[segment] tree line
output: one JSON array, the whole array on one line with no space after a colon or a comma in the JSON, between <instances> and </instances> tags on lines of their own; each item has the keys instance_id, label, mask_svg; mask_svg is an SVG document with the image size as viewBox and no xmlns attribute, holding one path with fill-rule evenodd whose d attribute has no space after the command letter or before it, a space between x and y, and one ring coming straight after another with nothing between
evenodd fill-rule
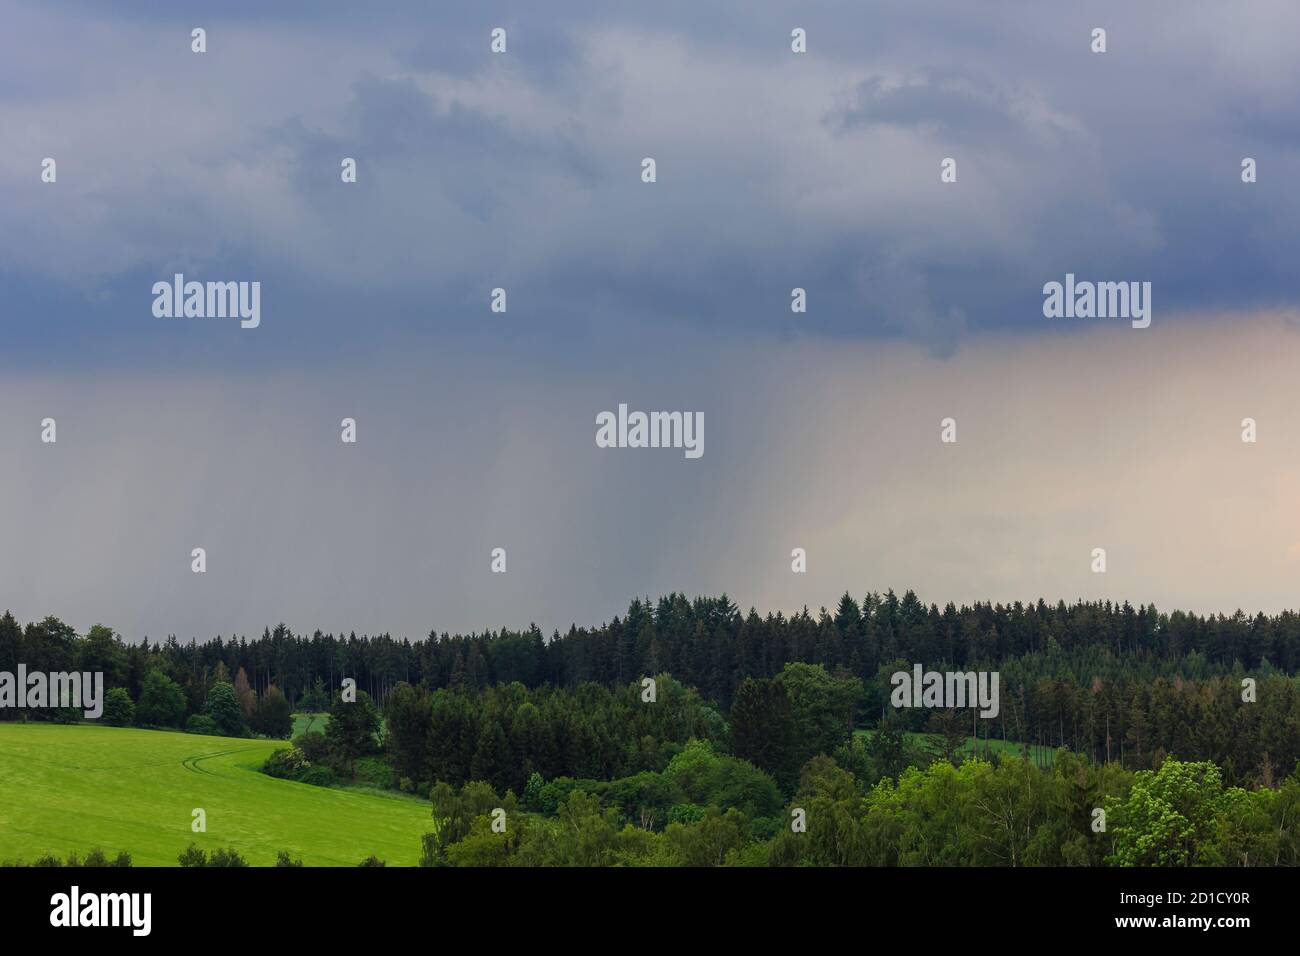
<instances>
[{"instance_id":1,"label":"tree line","mask_svg":"<svg viewBox=\"0 0 1300 956\"><path fill-rule=\"evenodd\" d=\"M773 677L789 662L818 663L868 680L886 663L900 659L959 667L1022 659L1043 667L1090 666L1093 670L1202 677L1239 667L1292 674L1300 668L1300 615L1288 610L1273 616L1165 614L1151 606L1095 602L1021 604L925 605L909 590L901 598L892 591L868 594L860 602L845 593L834 612L759 615L753 608L744 616L726 596L689 598L676 592L653 601L633 599L626 614L596 628L573 626L546 639L538 627L457 635L433 631L424 639L328 634L296 635L283 623L250 640L244 636L181 643L174 635L153 643L146 637L123 646L110 627L96 625L82 638L54 616L20 627L9 612L0 618L0 669L24 660L30 667L72 663L78 653L137 698L145 672L158 666L201 699L219 662L232 675L242 668L258 694L273 682L294 705L320 681L329 689L350 676L379 703L396 683L480 687L517 681L530 688L545 684L572 687L589 682L615 687L648 674L667 671L725 709L743 677Z\"/></svg>"},{"instance_id":2,"label":"tree line","mask_svg":"<svg viewBox=\"0 0 1300 956\"><path fill-rule=\"evenodd\" d=\"M829 756L815 757L804 766L796 792L781 804L771 780L744 762L714 754L709 746L693 742L660 773L602 784L572 781L560 800L546 804L544 787L532 802L496 793L485 783L473 782L458 790L443 785L433 792L435 828L423 838L422 866L1292 866L1300 864L1300 775L1290 775L1275 789L1247 790L1226 785L1214 764L1167 759L1157 770L1131 771L1062 751L1049 771L1016 757L934 762L866 788ZM708 805L678 802L661 815L655 808L666 801L688 801L694 796Z\"/></svg>"},{"instance_id":3,"label":"tree line","mask_svg":"<svg viewBox=\"0 0 1300 956\"><path fill-rule=\"evenodd\" d=\"M549 687L574 691L588 684L616 690L649 674L670 673L734 724L736 696L748 686L740 711L744 720L782 720L780 693L758 708L749 680L766 690L792 662L813 665L862 682L855 712L861 727L896 717L908 731L932 730L926 711L893 712L888 703L890 674L919 662L936 669L999 670L1003 705L996 720L971 722L971 733L1046 747L1067 746L1096 760L1147 769L1167 754L1218 762L1231 782L1271 782L1300 760L1300 695L1291 676L1300 660L1300 617L1289 611L1273 616L1164 614L1149 606L1096 602L925 606L910 590L900 598L891 591L857 600L845 593L834 612L745 615L726 597L689 599L679 594L631 602L627 614L597 628L577 628L545 640L538 627L465 635L432 634L424 641L365 636L295 635L283 623L254 639L127 644L107 626L96 625L83 637L54 617L20 627L9 613L0 618L0 670L24 660L29 668L103 670L109 687L123 687L136 706L138 722L181 726L211 713L211 690L231 680L250 726L259 701L282 696L290 707L325 709L343 676L352 678L382 706L397 686L466 693L517 683L530 692ZM177 715L173 693L160 716L152 674L160 674L182 691L184 711ZM798 759L777 752L771 770L788 786L799 768ZM1257 680L1255 703L1242 701L1242 679Z\"/></svg>"}]
</instances>

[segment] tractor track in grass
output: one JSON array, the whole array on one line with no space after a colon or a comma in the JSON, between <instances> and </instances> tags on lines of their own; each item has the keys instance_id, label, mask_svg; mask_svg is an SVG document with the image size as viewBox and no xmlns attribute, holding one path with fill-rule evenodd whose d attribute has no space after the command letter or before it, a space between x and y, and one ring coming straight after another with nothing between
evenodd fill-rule
<instances>
[{"instance_id":1,"label":"tractor track in grass","mask_svg":"<svg viewBox=\"0 0 1300 956\"><path fill-rule=\"evenodd\" d=\"M252 750L260 748L254 747L242 747L218 752L213 752L187 757L182 760L182 766L193 772L208 775L215 775L213 772L199 766L201 762L209 759Z\"/></svg>"}]
</instances>

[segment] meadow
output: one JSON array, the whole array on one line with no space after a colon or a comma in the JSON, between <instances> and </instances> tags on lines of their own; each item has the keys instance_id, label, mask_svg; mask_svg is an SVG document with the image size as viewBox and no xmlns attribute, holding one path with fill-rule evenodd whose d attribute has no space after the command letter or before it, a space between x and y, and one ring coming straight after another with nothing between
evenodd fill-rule
<instances>
[{"instance_id":1,"label":"meadow","mask_svg":"<svg viewBox=\"0 0 1300 956\"><path fill-rule=\"evenodd\" d=\"M317 713L300 712L294 713L291 737L296 738L306 732L312 731L324 733L329 719L328 713L321 712Z\"/></svg>"},{"instance_id":2,"label":"meadow","mask_svg":"<svg viewBox=\"0 0 1300 956\"><path fill-rule=\"evenodd\" d=\"M281 849L310 866L354 866L372 853L389 865L413 865L419 862L422 834L434 829L429 802L405 795L318 787L269 777L258 771L265 757L285 741L219 737L88 724L0 723L0 861L31 860L49 852L62 856L100 846L110 857L125 849L136 866L175 866L178 854L192 842L207 850L233 846L252 866L272 865ZM206 833L191 832L193 809L206 811Z\"/></svg>"}]
</instances>

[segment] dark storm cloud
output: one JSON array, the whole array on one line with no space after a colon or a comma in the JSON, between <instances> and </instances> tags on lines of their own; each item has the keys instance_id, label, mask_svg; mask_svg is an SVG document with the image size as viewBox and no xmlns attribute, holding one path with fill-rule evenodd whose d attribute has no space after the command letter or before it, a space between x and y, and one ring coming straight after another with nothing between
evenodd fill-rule
<instances>
[{"instance_id":1,"label":"dark storm cloud","mask_svg":"<svg viewBox=\"0 0 1300 956\"><path fill-rule=\"evenodd\" d=\"M9 330L5 356L17 361L96 359L202 361L213 354L286 364L346 346L361 311L373 335L413 344L521 334L507 323L485 323L487 289L505 285L531 336L546 328L570 357L600 348L596 326L636 333L670 324L758 336L902 337L949 355L975 334L1011 327L1042 332L1041 285L1066 273L1153 281L1158 309L1271 306L1293 301L1299 72L1284 37L1300 24L1294 5L1261 2L1244 19L1213 3L1096 4L1085 10L1038 4L553 4L326 4L55 4L18 4L0 48L0 119L11 138L0 180L9 227L0 247L9 300L44 317ZM162 329L147 313L149 281L179 269L261 280L274 306L254 346L232 344L228 329ZM36 163L47 154L61 161L58 186L39 184ZM490 55L487 32L496 25L509 29L509 54ZM1246 154L1260 161L1260 183L1240 184L1237 165ZM337 178L342 156L357 158L361 181L345 188ZM810 313L794 318L787 305L791 287L808 289ZM188 29L209 29L209 54L189 54ZM1107 27L1110 52L1088 52L1091 27ZM789 30L808 29L809 54L789 53ZM958 160L958 184L939 184L939 159ZM641 157L659 161L659 183L639 183Z\"/></svg>"}]
</instances>

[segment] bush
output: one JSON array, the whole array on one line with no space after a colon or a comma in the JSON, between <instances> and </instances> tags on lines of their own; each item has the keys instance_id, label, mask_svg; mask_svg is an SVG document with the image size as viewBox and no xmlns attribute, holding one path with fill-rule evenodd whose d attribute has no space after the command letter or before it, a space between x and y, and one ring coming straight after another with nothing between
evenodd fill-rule
<instances>
[{"instance_id":1,"label":"bush","mask_svg":"<svg viewBox=\"0 0 1300 956\"><path fill-rule=\"evenodd\" d=\"M361 867L385 867L386 865L385 861L379 859L373 854L357 865Z\"/></svg>"},{"instance_id":2,"label":"bush","mask_svg":"<svg viewBox=\"0 0 1300 956\"><path fill-rule=\"evenodd\" d=\"M328 767L314 765L299 778L299 782L322 787L332 787L337 785L339 781L337 775Z\"/></svg>"},{"instance_id":3,"label":"bush","mask_svg":"<svg viewBox=\"0 0 1300 956\"><path fill-rule=\"evenodd\" d=\"M301 751L309 762L314 765L321 765L329 763L329 745L323 733L316 731L307 731L293 740L293 745Z\"/></svg>"},{"instance_id":4,"label":"bush","mask_svg":"<svg viewBox=\"0 0 1300 956\"><path fill-rule=\"evenodd\" d=\"M195 844L191 843L178 857L180 867L248 867L248 863L233 847L215 850L210 857Z\"/></svg>"},{"instance_id":5,"label":"bush","mask_svg":"<svg viewBox=\"0 0 1300 956\"><path fill-rule=\"evenodd\" d=\"M327 787L336 786L339 781L337 775L329 767L314 763L307 759L306 755L297 745L285 748L279 748L272 752L263 763L261 770L269 776L296 781L316 786Z\"/></svg>"},{"instance_id":6,"label":"bush","mask_svg":"<svg viewBox=\"0 0 1300 956\"><path fill-rule=\"evenodd\" d=\"M302 780L304 776L314 766L306 758L302 751L296 747L278 748L267 757L261 768L262 772L275 778L294 780Z\"/></svg>"},{"instance_id":7,"label":"bush","mask_svg":"<svg viewBox=\"0 0 1300 956\"><path fill-rule=\"evenodd\" d=\"M135 708L135 718L138 724L145 726L179 726L184 717L186 709L186 699L182 688L160 671L155 670L148 672L143 681L140 697Z\"/></svg>"},{"instance_id":8,"label":"bush","mask_svg":"<svg viewBox=\"0 0 1300 956\"><path fill-rule=\"evenodd\" d=\"M220 730L214 720L206 714L195 714L190 717L186 724L185 730L189 733L215 736L220 735Z\"/></svg>"},{"instance_id":9,"label":"bush","mask_svg":"<svg viewBox=\"0 0 1300 956\"><path fill-rule=\"evenodd\" d=\"M123 688L112 688L106 694L103 713L104 722L113 726L127 726L134 722L135 716L135 706L128 691Z\"/></svg>"},{"instance_id":10,"label":"bush","mask_svg":"<svg viewBox=\"0 0 1300 956\"><path fill-rule=\"evenodd\" d=\"M66 863L53 854L47 854L36 859L30 866L46 868L73 867L129 868L133 865L131 855L125 851L119 852L111 862L100 848L93 848L82 862L74 851L69 855ZM24 867L29 865L19 861L6 860L0 866L9 867Z\"/></svg>"},{"instance_id":11,"label":"bush","mask_svg":"<svg viewBox=\"0 0 1300 956\"><path fill-rule=\"evenodd\" d=\"M207 858L206 852L197 847L198 846L192 843L178 856L179 866L188 868L206 866Z\"/></svg>"},{"instance_id":12,"label":"bush","mask_svg":"<svg viewBox=\"0 0 1300 956\"><path fill-rule=\"evenodd\" d=\"M302 859L292 859L287 851L282 850L278 852L276 866L277 868L284 867L303 867Z\"/></svg>"},{"instance_id":13,"label":"bush","mask_svg":"<svg viewBox=\"0 0 1300 956\"><path fill-rule=\"evenodd\" d=\"M232 847L225 849L219 849L213 852L207 864L208 867L248 867L249 863Z\"/></svg>"},{"instance_id":14,"label":"bush","mask_svg":"<svg viewBox=\"0 0 1300 956\"><path fill-rule=\"evenodd\" d=\"M398 789L398 783L397 774L393 767L381 758L359 758L354 765L354 778L356 782L370 785L386 789Z\"/></svg>"}]
</instances>

